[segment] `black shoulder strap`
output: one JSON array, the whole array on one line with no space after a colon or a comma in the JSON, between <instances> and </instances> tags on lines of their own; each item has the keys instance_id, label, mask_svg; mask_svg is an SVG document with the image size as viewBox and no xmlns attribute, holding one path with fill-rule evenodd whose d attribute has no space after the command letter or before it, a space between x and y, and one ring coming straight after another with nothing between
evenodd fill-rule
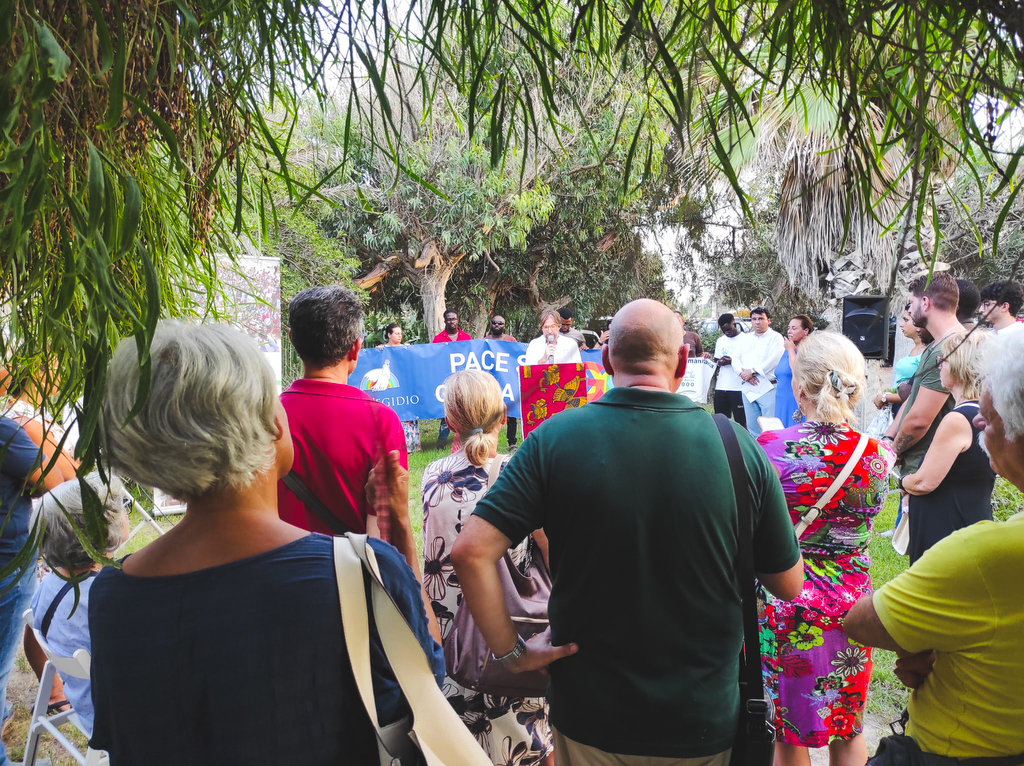
<instances>
[{"instance_id":1,"label":"black shoulder strap","mask_svg":"<svg viewBox=\"0 0 1024 766\"><path fill-rule=\"evenodd\" d=\"M313 512L321 521L337 535L342 535L355 531L331 513L327 507L313 494L293 469L281 480L305 506L309 510Z\"/></svg>"},{"instance_id":2,"label":"black shoulder strap","mask_svg":"<svg viewBox=\"0 0 1024 766\"><path fill-rule=\"evenodd\" d=\"M753 557L751 502L748 483L748 476L740 447L730 419L723 414L716 414L714 418L722 438L729 461L737 509L737 531L738 547L736 559L736 570L742 602L744 633L744 649L741 673L741 704L752 698L756 699L764 697L760 653Z\"/></svg>"},{"instance_id":3,"label":"black shoulder strap","mask_svg":"<svg viewBox=\"0 0 1024 766\"><path fill-rule=\"evenodd\" d=\"M49 628L58 606L65 596L73 589L75 582L71 581L66 581L49 605L41 622L40 628L40 632L45 639L48 633ZM79 584L84 580L97 574L95 571L90 571L83 580L78 580Z\"/></svg>"}]
</instances>

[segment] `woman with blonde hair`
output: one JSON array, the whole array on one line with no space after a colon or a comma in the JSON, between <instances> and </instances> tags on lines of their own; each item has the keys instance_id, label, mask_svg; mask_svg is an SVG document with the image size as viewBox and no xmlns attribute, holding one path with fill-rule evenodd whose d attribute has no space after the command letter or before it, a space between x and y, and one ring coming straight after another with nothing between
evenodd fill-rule
<instances>
[{"instance_id":1,"label":"woman with blonde hair","mask_svg":"<svg viewBox=\"0 0 1024 766\"><path fill-rule=\"evenodd\" d=\"M900 477L900 487L909 494L910 564L914 563L928 548L955 531L979 521L992 519L991 497L996 475L978 441L980 430L973 423L978 413L983 361L992 334L976 328L968 333L960 332L949 335L942 341L938 363L941 383L955 399L954 409L944 416L918 470Z\"/></svg>"},{"instance_id":2,"label":"woman with blonde hair","mask_svg":"<svg viewBox=\"0 0 1024 766\"><path fill-rule=\"evenodd\" d=\"M497 454L499 432L507 419L500 386L493 377L483 371L467 370L452 375L445 383L445 416L452 431L458 435L459 451L428 464L422 478L424 573L424 586L438 619L443 637L447 636L461 599L461 589L450 560L452 546L463 525L510 457ZM548 723L548 707L545 698L494 698L463 687L449 677L445 679L444 693L494 763L553 763L553 736ZM510 551L514 563L526 574L529 570L531 555L546 555L546 538L538 531Z\"/></svg>"},{"instance_id":3,"label":"woman with blonde hair","mask_svg":"<svg viewBox=\"0 0 1024 766\"><path fill-rule=\"evenodd\" d=\"M765 653L765 673L776 703L776 763L785 766L809 766L808 748L828 746L831 764L861 766L867 759L867 748L862 732L867 689L872 667L870 650L847 638L841 620L852 604L872 591L867 548L873 521L884 501L895 456L887 445L857 432L850 424L854 407L865 387L863 357L850 340L834 332L816 332L803 339L793 363L793 391L806 422L781 430L763 432L758 438L779 474L794 524L808 522L799 539L806 575L801 595L790 604L766 595L765 613L778 651Z\"/></svg>"}]
</instances>

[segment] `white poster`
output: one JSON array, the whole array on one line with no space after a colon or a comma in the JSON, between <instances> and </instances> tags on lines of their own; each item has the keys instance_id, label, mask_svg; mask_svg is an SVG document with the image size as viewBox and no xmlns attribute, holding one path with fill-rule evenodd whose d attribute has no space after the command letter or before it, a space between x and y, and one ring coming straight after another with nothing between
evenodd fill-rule
<instances>
[{"instance_id":1,"label":"white poster","mask_svg":"<svg viewBox=\"0 0 1024 766\"><path fill-rule=\"evenodd\" d=\"M712 360L699 357L688 359L685 374L676 393L684 395L691 399L694 403L706 404L711 379L716 367Z\"/></svg>"}]
</instances>

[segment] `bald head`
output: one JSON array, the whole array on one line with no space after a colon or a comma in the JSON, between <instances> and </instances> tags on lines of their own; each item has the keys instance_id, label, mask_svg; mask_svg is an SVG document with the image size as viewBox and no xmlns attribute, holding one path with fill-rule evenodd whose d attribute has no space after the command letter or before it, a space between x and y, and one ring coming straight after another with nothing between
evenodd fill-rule
<instances>
[{"instance_id":1,"label":"bald head","mask_svg":"<svg viewBox=\"0 0 1024 766\"><path fill-rule=\"evenodd\" d=\"M679 321L671 309L659 302L648 299L640 299L623 306L612 320L608 344L610 360L616 372L629 375L671 372L675 370L679 360L679 350L683 343L683 333Z\"/></svg>"}]
</instances>

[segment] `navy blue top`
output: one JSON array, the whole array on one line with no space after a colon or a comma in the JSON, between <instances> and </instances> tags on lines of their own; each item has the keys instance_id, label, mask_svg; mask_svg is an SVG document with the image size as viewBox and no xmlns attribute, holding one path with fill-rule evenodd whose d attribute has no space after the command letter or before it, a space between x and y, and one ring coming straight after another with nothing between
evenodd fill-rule
<instances>
[{"instance_id":1,"label":"navy blue top","mask_svg":"<svg viewBox=\"0 0 1024 766\"><path fill-rule=\"evenodd\" d=\"M110 566L98 575L92 588L89 612L93 651L91 673L96 724L90 746L109 751L112 766L127 764L302 764L306 766L378 763L376 740L353 678L343 637L331 537L315 534L248 559L181 575L147 578L130 576ZM385 585L425 649L439 685L444 681L444 663L441 651L429 635L420 588L404 558L386 542L371 540ZM404 716L408 710L384 656L370 610L374 689L382 725Z\"/></svg>"},{"instance_id":2,"label":"navy blue top","mask_svg":"<svg viewBox=\"0 0 1024 766\"><path fill-rule=\"evenodd\" d=\"M0 468L0 524L2 528L0 535L0 566L6 565L25 544L28 538L31 503L25 491L27 477L40 464L40 450L18 423L7 417L0 417L0 450L2 457Z\"/></svg>"}]
</instances>

